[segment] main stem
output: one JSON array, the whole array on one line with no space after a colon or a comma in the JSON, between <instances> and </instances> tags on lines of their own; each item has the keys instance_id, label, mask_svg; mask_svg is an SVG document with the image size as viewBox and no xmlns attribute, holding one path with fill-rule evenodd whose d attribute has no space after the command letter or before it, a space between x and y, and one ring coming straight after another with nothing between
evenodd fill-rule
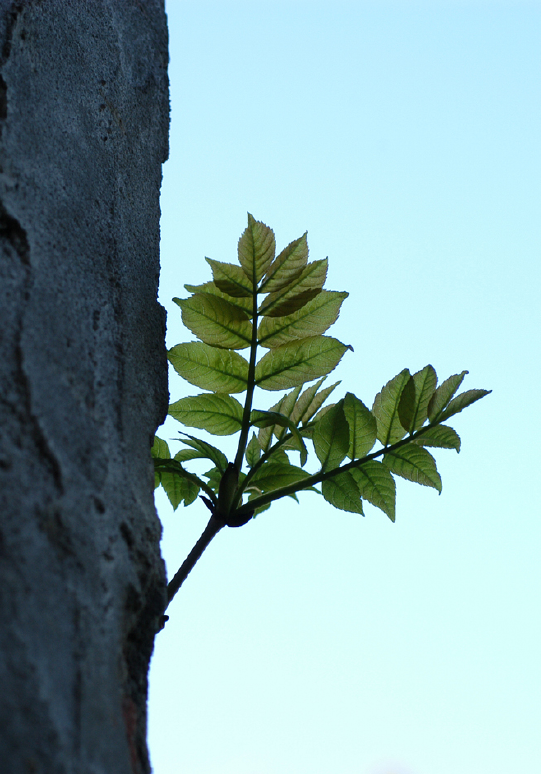
<instances>
[{"instance_id":1,"label":"main stem","mask_svg":"<svg viewBox=\"0 0 541 774\"><path fill-rule=\"evenodd\" d=\"M223 521L219 520L213 515L210 519L204 531L192 550L168 585L167 590L168 606L179 589L212 540L224 525Z\"/></svg>"},{"instance_id":2,"label":"main stem","mask_svg":"<svg viewBox=\"0 0 541 774\"><path fill-rule=\"evenodd\" d=\"M242 465L247 443L250 424L250 418L252 407L252 403L255 386L255 373L257 350L257 331L258 325L257 302L257 284L254 285L252 312L252 333L246 397L243 414L242 425L238 448L234 463L239 473Z\"/></svg>"}]
</instances>

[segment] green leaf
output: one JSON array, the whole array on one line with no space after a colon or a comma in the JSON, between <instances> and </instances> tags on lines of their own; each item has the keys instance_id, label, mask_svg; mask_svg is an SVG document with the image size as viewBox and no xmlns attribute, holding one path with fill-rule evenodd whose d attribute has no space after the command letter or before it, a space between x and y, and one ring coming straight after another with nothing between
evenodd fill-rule
<instances>
[{"instance_id":1,"label":"green leaf","mask_svg":"<svg viewBox=\"0 0 541 774\"><path fill-rule=\"evenodd\" d=\"M343 400L341 400L327 412L314 427L312 438L317 457L321 463L321 470L325 471L337 468L346 456L349 446L349 429L343 408Z\"/></svg>"},{"instance_id":2,"label":"green leaf","mask_svg":"<svg viewBox=\"0 0 541 774\"><path fill-rule=\"evenodd\" d=\"M199 488L192 482L182 477L175 473L167 471L164 471L159 473L161 483L174 510L178 508L179 504L184 500L184 506L191 504L197 497L199 493Z\"/></svg>"},{"instance_id":3,"label":"green leaf","mask_svg":"<svg viewBox=\"0 0 541 774\"><path fill-rule=\"evenodd\" d=\"M210 346L231 349L243 349L251 345L252 325L245 311L223 299L211 294L196 294L187 299L172 299L182 309L182 319L185 326L196 336Z\"/></svg>"},{"instance_id":4,"label":"green leaf","mask_svg":"<svg viewBox=\"0 0 541 774\"><path fill-rule=\"evenodd\" d=\"M319 392L318 391L326 377L323 377L317 382L306 389L300 396L297 401L291 414L292 420L298 425L301 423L306 424L319 410L326 399L340 383L339 381Z\"/></svg>"},{"instance_id":5,"label":"green leaf","mask_svg":"<svg viewBox=\"0 0 541 774\"><path fill-rule=\"evenodd\" d=\"M318 294L325 283L328 265L328 260L324 260L313 262L307 265L298 276L294 277L288 285L280 290L266 296L260 307L260 314L276 317L292 314L307 303Z\"/></svg>"},{"instance_id":6,"label":"green leaf","mask_svg":"<svg viewBox=\"0 0 541 774\"><path fill-rule=\"evenodd\" d=\"M416 404L415 411L411 428L411 432L420 428L426 420L428 415L428 405L437 385L437 375L435 369L430 365L427 366L413 375L416 392Z\"/></svg>"},{"instance_id":7,"label":"green leaf","mask_svg":"<svg viewBox=\"0 0 541 774\"><path fill-rule=\"evenodd\" d=\"M296 446L301 454L301 465L305 465L307 458L307 451L303 440L296 426L290 418L281 413L277 412L256 410L252 410L250 418L250 424L261 428L273 426L273 431L276 426L287 428L292 434L296 442Z\"/></svg>"},{"instance_id":8,"label":"green leaf","mask_svg":"<svg viewBox=\"0 0 541 774\"><path fill-rule=\"evenodd\" d=\"M240 266L233 264L219 262L206 257L213 273L213 279L216 286L224 293L235 298L250 297L250 302L253 296L253 286Z\"/></svg>"},{"instance_id":9,"label":"green leaf","mask_svg":"<svg viewBox=\"0 0 541 774\"><path fill-rule=\"evenodd\" d=\"M350 472L346 471L322 482L322 493L325 499L332 505L337 508L345 511L363 514L362 503L359 488L354 478Z\"/></svg>"},{"instance_id":10,"label":"green leaf","mask_svg":"<svg viewBox=\"0 0 541 774\"><path fill-rule=\"evenodd\" d=\"M292 465L267 461L261 467L250 481L250 485L253 484L263 492L271 491L302 481L311 475L300 468Z\"/></svg>"},{"instance_id":11,"label":"green leaf","mask_svg":"<svg viewBox=\"0 0 541 774\"><path fill-rule=\"evenodd\" d=\"M255 370L256 384L264 390L281 390L300 385L329 373L335 368L348 347L332 337L318 336L304 339L281 346L269 351L258 363Z\"/></svg>"},{"instance_id":12,"label":"green leaf","mask_svg":"<svg viewBox=\"0 0 541 774\"><path fill-rule=\"evenodd\" d=\"M190 342L176 345L168 351L168 358L179 375L195 386L218 393L236 393L245 391L248 375L248 362L236 352L217 349L200 342Z\"/></svg>"},{"instance_id":13,"label":"green leaf","mask_svg":"<svg viewBox=\"0 0 541 774\"><path fill-rule=\"evenodd\" d=\"M348 292L339 292L322 290L311 300L291 315L280 317L263 317L258 330L259 344L267 348L273 348L297 339L323 334L337 319L342 302L348 296Z\"/></svg>"},{"instance_id":14,"label":"green leaf","mask_svg":"<svg viewBox=\"0 0 541 774\"><path fill-rule=\"evenodd\" d=\"M181 501L185 500L185 506L188 505L196 499L200 488L198 484L203 484L196 476L183 469L181 464L175 459L173 460L169 458L161 459L155 458L154 462L155 466L155 475L164 489L174 509L176 510Z\"/></svg>"},{"instance_id":15,"label":"green leaf","mask_svg":"<svg viewBox=\"0 0 541 774\"><path fill-rule=\"evenodd\" d=\"M439 416L439 421L444 421L452 416L461 412L465 408L471 405L475 402L489 394L491 391L480 389L472 389L460 394L452 400Z\"/></svg>"},{"instance_id":16,"label":"green leaf","mask_svg":"<svg viewBox=\"0 0 541 774\"><path fill-rule=\"evenodd\" d=\"M184 287L187 291L193 294L208 294L225 300L233 306L241 310L246 312L251 316L253 309L253 300L252 295L243 297L234 297L220 290L213 281L208 281L208 282L198 285L185 284Z\"/></svg>"},{"instance_id":17,"label":"green leaf","mask_svg":"<svg viewBox=\"0 0 541 774\"><path fill-rule=\"evenodd\" d=\"M443 425L436 425L427 429L422 435L416 438L414 442L420 446L436 447L441 448L452 448L459 452L461 444L460 438L453 428Z\"/></svg>"},{"instance_id":18,"label":"green leaf","mask_svg":"<svg viewBox=\"0 0 541 774\"><path fill-rule=\"evenodd\" d=\"M275 257L275 239L274 232L263 223L254 219L252 215L248 213L248 226L240 238L238 245L238 257L242 268L252 284L257 285L266 273Z\"/></svg>"},{"instance_id":19,"label":"green leaf","mask_svg":"<svg viewBox=\"0 0 541 774\"><path fill-rule=\"evenodd\" d=\"M207 393L196 396L183 398L170 405L168 414L187 426L203 429L212 434L221 436L230 435L239 431L242 425L243 407L236 399L226 394L214 393Z\"/></svg>"},{"instance_id":20,"label":"green leaf","mask_svg":"<svg viewBox=\"0 0 541 774\"><path fill-rule=\"evenodd\" d=\"M351 469L350 472L358 485L361 497L380 509L394 522L395 520L395 510L396 488L395 482L392 476L382 463L373 460L369 460L358 467Z\"/></svg>"},{"instance_id":21,"label":"green leaf","mask_svg":"<svg viewBox=\"0 0 541 774\"><path fill-rule=\"evenodd\" d=\"M375 416L377 421L377 437L384 446L390 445L402 439L406 433L399 420L398 411L398 407L402 392L407 383L410 378L410 373L408 369L404 369L384 386L381 391L376 397L373 405L372 412Z\"/></svg>"},{"instance_id":22,"label":"green leaf","mask_svg":"<svg viewBox=\"0 0 541 774\"><path fill-rule=\"evenodd\" d=\"M183 433L181 440L184 444L189 446L201 453L202 457L209 459L214 462L221 474L225 473L228 465L228 461L225 455L218 449L205 441Z\"/></svg>"},{"instance_id":23,"label":"green leaf","mask_svg":"<svg viewBox=\"0 0 541 774\"><path fill-rule=\"evenodd\" d=\"M437 470L435 461L431 454L424 449L415 444L411 443L386 454L383 459L383 464L387 466L391 472L396 474L410 481L434 488L441 493L442 484L440 476Z\"/></svg>"},{"instance_id":24,"label":"green leaf","mask_svg":"<svg viewBox=\"0 0 541 774\"><path fill-rule=\"evenodd\" d=\"M151 454L152 458L168 459L171 456L167 442L155 435L153 445L151 449Z\"/></svg>"},{"instance_id":25,"label":"green leaf","mask_svg":"<svg viewBox=\"0 0 541 774\"><path fill-rule=\"evenodd\" d=\"M415 410L416 398L415 383L413 377L410 375L403 388L400 395L400 399L398 403L397 412L399 421L404 430L408 430L410 424Z\"/></svg>"},{"instance_id":26,"label":"green leaf","mask_svg":"<svg viewBox=\"0 0 541 774\"><path fill-rule=\"evenodd\" d=\"M453 375L443 382L436 390L429 402L428 409L428 417L431 423L436 421L441 413L458 389L468 371L463 371L461 374Z\"/></svg>"},{"instance_id":27,"label":"green leaf","mask_svg":"<svg viewBox=\"0 0 541 774\"><path fill-rule=\"evenodd\" d=\"M307 263L308 255L307 231L303 236L289 244L278 256L271 265L268 271L265 279L261 287L261 292L269 293L277 291L285 287L295 278L300 274Z\"/></svg>"},{"instance_id":28,"label":"green leaf","mask_svg":"<svg viewBox=\"0 0 541 774\"><path fill-rule=\"evenodd\" d=\"M377 424L376 419L369 409L353 394L348 392L344 398L343 407L344 413L349 426L349 443L348 456L352 459L356 459L364 457L372 448L376 440L377 432Z\"/></svg>"},{"instance_id":29,"label":"green leaf","mask_svg":"<svg viewBox=\"0 0 541 774\"><path fill-rule=\"evenodd\" d=\"M205 455L198 451L194 449L182 449L174 455L174 459L181 463L195 459L205 458Z\"/></svg>"},{"instance_id":30,"label":"green leaf","mask_svg":"<svg viewBox=\"0 0 541 774\"><path fill-rule=\"evenodd\" d=\"M260 457L261 453L261 448L254 432L250 441L247 446L245 455L247 464L251 469L257 463Z\"/></svg>"}]
</instances>

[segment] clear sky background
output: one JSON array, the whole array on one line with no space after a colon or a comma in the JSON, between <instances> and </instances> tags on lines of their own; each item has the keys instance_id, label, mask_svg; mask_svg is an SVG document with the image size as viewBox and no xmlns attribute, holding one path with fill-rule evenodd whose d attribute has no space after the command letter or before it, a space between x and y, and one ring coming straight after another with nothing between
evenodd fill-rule
<instances>
[{"instance_id":1,"label":"clear sky background","mask_svg":"<svg viewBox=\"0 0 541 774\"><path fill-rule=\"evenodd\" d=\"M161 301L168 310L168 346L192 339L170 298L211 277L204 256L232 263L248 211L274 229L279 250L307 229L312 261L330 256L327 288L351 293L331 334L354 347L328 381L342 380L337 397L350 390L370 405L381 386L406 366L415 371L431 362L441 379L468 368L464 388L492 388L492 394L450 422L462 436L463 452L435 450L444 493L398 480L396 525L368 504L365 517L338 511L311 493L272 509L241 529L223 529L169 608L171 619L157 638L150 679L150 748L155 774L521 774L541 772L540 480L540 404L541 4L521 2L217 2L169 0L172 126L170 159L163 170ZM202 502L173 512L164 495L156 498L164 529L163 551L171 577L205 526L208 513ZM199 392L171 372L171 400ZM169 419L160 436L174 439L180 426ZM273 404L280 394L262 392L261 407Z\"/></svg>"}]
</instances>

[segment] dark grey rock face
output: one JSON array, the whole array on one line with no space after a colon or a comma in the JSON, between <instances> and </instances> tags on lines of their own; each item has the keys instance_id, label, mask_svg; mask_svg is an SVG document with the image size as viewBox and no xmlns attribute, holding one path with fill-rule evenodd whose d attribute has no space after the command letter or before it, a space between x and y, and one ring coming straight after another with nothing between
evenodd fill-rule
<instances>
[{"instance_id":1,"label":"dark grey rock face","mask_svg":"<svg viewBox=\"0 0 541 774\"><path fill-rule=\"evenodd\" d=\"M165 573L159 550L160 526L154 509L149 444L167 409L167 369L164 342L165 315L157 300L161 165L167 157L168 109L167 34L163 0L19 0L0 0L0 769L11 774L117 774L147 772L146 729L147 667L165 599Z\"/></svg>"}]
</instances>

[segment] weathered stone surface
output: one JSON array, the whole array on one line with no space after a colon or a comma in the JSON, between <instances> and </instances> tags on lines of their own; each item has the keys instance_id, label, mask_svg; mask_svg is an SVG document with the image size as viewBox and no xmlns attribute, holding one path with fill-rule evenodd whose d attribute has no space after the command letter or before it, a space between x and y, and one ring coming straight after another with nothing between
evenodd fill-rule
<instances>
[{"instance_id":1,"label":"weathered stone surface","mask_svg":"<svg viewBox=\"0 0 541 774\"><path fill-rule=\"evenodd\" d=\"M163 0L21 1L0 0L0 743L0 769L11 774L148 772L146 737L147 667L165 595L165 573L159 550L160 527L153 502L149 441L167 411L167 370L164 343L165 316L157 300L161 163L166 159L168 122L167 34Z\"/></svg>"}]
</instances>

